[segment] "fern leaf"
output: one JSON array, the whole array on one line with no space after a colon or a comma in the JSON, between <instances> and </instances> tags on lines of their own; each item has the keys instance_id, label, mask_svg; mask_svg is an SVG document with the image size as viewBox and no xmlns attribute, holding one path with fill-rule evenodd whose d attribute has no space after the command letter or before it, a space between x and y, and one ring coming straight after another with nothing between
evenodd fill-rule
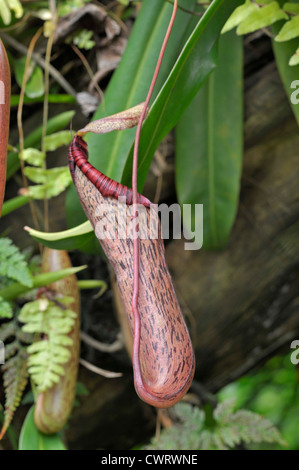
<instances>
[{"instance_id":1,"label":"fern leaf","mask_svg":"<svg viewBox=\"0 0 299 470\"><path fill-rule=\"evenodd\" d=\"M37 390L40 394L49 388L59 381L64 372L62 365L68 361L70 357L70 352L69 348L72 344L72 340L67 336L73 327L76 314L71 310L64 308L65 302L67 305L71 299L59 299L59 304L53 302L45 298L41 298L35 301L27 303L22 309L19 316L19 320L24 323L22 328L24 332L36 333L43 336L41 339L35 342L28 347L27 351L29 355L28 362L28 369L29 373L37 387Z\"/></svg>"},{"instance_id":2,"label":"fern leaf","mask_svg":"<svg viewBox=\"0 0 299 470\"><path fill-rule=\"evenodd\" d=\"M234 430L233 428L229 427L219 427L217 431L222 441L227 447L232 449L234 448L241 443L241 439L239 433Z\"/></svg>"},{"instance_id":3,"label":"fern leaf","mask_svg":"<svg viewBox=\"0 0 299 470\"><path fill-rule=\"evenodd\" d=\"M6 238L0 238L0 275L16 281L28 287L32 287L33 283L32 277L29 269L25 260L25 257L13 243L10 239Z\"/></svg>"},{"instance_id":4,"label":"fern leaf","mask_svg":"<svg viewBox=\"0 0 299 470\"><path fill-rule=\"evenodd\" d=\"M0 328L0 340L5 342L5 356L6 362L1 368L3 374L3 378L5 394L5 402L4 421L2 429L0 432L0 439L2 438L11 422L15 411L19 404L28 379L27 366L27 355L26 350L22 343L28 343L30 339L28 336L23 334L15 318L14 317L11 321L3 323Z\"/></svg>"},{"instance_id":5,"label":"fern leaf","mask_svg":"<svg viewBox=\"0 0 299 470\"><path fill-rule=\"evenodd\" d=\"M214 419L218 422L220 422L225 423L231 416L235 410L236 404L236 400L234 399L228 399L218 404L213 413Z\"/></svg>"},{"instance_id":6,"label":"fern leaf","mask_svg":"<svg viewBox=\"0 0 299 470\"><path fill-rule=\"evenodd\" d=\"M242 442L246 444L259 443L263 442L285 444L277 428L268 420L262 416L247 410L240 410L234 413L235 403L233 399L219 404L213 412L214 421L213 426L207 427L204 412L198 408L184 403L179 403L173 407L176 417L177 424L162 431L158 441L154 440L145 448L151 450L226 450L233 449Z\"/></svg>"},{"instance_id":7,"label":"fern leaf","mask_svg":"<svg viewBox=\"0 0 299 470\"><path fill-rule=\"evenodd\" d=\"M12 318L13 314L12 308L9 302L5 301L0 295L0 318Z\"/></svg>"},{"instance_id":8,"label":"fern leaf","mask_svg":"<svg viewBox=\"0 0 299 470\"><path fill-rule=\"evenodd\" d=\"M201 432L204 425L205 417L205 413L200 408L191 406L181 402L174 406L172 409L175 415L176 425L168 428L162 431L159 440L152 439L149 445L144 448L150 450L194 450L198 449L199 443L199 433ZM204 433L203 438L208 446L210 442L210 437L209 433Z\"/></svg>"},{"instance_id":9,"label":"fern leaf","mask_svg":"<svg viewBox=\"0 0 299 470\"><path fill-rule=\"evenodd\" d=\"M16 332L16 326L13 320L8 322L4 323L0 326L0 340L4 342L10 337L15 336Z\"/></svg>"},{"instance_id":10,"label":"fern leaf","mask_svg":"<svg viewBox=\"0 0 299 470\"><path fill-rule=\"evenodd\" d=\"M18 349L17 354L11 357L7 360L6 364L2 366L4 387L5 389L5 399L6 397L4 416L4 422L0 434L0 439L2 438L11 422L15 411L21 401L22 395L27 383L28 378L27 367L27 355L25 349L22 347Z\"/></svg>"},{"instance_id":11,"label":"fern leaf","mask_svg":"<svg viewBox=\"0 0 299 470\"><path fill-rule=\"evenodd\" d=\"M264 417L256 413L252 412L248 410L239 410L230 417L229 423L229 427L235 431L239 435L241 440L245 443L258 443L262 442L273 443L278 443L282 445L286 445L285 441L282 438L277 428L268 420Z\"/></svg>"}]
</instances>

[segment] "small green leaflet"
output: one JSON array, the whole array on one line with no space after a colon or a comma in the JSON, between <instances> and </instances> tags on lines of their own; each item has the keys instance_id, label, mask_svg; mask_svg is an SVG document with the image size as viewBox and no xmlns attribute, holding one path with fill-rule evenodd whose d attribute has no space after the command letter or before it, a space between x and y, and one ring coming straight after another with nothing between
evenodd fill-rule
<instances>
[{"instance_id":1,"label":"small green leaflet","mask_svg":"<svg viewBox=\"0 0 299 470\"><path fill-rule=\"evenodd\" d=\"M288 2L283 5L284 12L285 10L288 13L299 14L299 4L295 4L290 2Z\"/></svg>"},{"instance_id":2,"label":"small green leaflet","mask_svg":"<svg viewBox=\"0 0 299 470\"><path fill-rule=\"evenodd\" d=\"M48 120L46 127L46 131L48 135L52 133L56 132L67 126L74 115L74 111L67 111L62 113L61 113ZM24 144L25 148L34 147L40 148L43 131L43 126L39 126L30 134L24 139ZM18 154L12 151L8 153L7 158L7 180L13 176L15 172L19 169L20 165L20 160Z\"/></svg>"},{"instance_id":3,"label":"small green leaflet","mask_svg":"<svg viewBox=\"0 0 299 470\"><path fill-rule=\"evenodd\" d=\"M236 8L224 26L222 30L222 33L228 32L237 26L243 21L246 19L249 14L258 9L258 5L254 4L251 0L246 0L246 2L242 5Z\"/></svg>"},{"instance_id":4,"label":"small green leaflet","mask_svg":"<svg viewBox=\"0 0 299 470\"><path fill-rule=\"evenodd\" d=\"M0 298L0 318L12 318L13 313L12 308L9 302L5 301L1 296Z\"/></svg>"},{"instance_id":5,"label":"small green leaflet","mask_svg":"<svg viewBox=\"0 0 299 470\"><path fill-rule=\"evenodd\" d=\"M288 15L282 10L277 2L272 2L254 11L253 11L241 22L237 29L237 34L242 35L247 34L266 27L271 25L276 22L283 19L288 20Z\"/></svg>"},{"instance_id":6,"label":"small green leaflet","mask_svg":"<svg viewBox=\"0 0 299 470\"><path fill-rule=\"evenodd\" d=\"M31 165L41 167L46 157L45 153L35 148L30 147L23 150L22 155L20 155L20 158L22 158L24 162L25 162Z\"/></svg>"},{"instance_id":7,"label":"small green leaflet","mask_svg":"<svg viewBox=\"0 0 299 470\"><path fill-rule=\"evenodd\" d=\"M284 24L279 33L275 38L275 41L280 42L287 41L295 38L299 36L299 16L295 16Z\"/></svg>"},{"instance_id":8,"label":"small green leaflet","mask_svg":"<svg viewBox=\"0 0 299 470\"><path fill-rule=\"evenodd\" d=\"M294 66L299 65L299 48L298 48L293 56L290 58L289 63L290 66Z\"/></svg>"},{"instance_id":9,"label":"small green leaflet","mask_svg":"<svg viewBox=\"0 0 299 470\"><path fill-rule=\"evenodd\" d=\"M29 195L35 199L41 199L54 197L60 194L68 187L72 180L69 170L68 166L63 167L59 167L50 169L27 167L25 169L25 175L32 181L39 184L29 187Z\"/></svg>"},{"instance_id":10,"label":"small green leaflet","mask_svg":"<svg viewBox=\"0 0 299 470\"><path fill-rule=\"evenodd\" d=\"M26 262L25 257L13 243L10 239L6 238L0 238L0 276L6 277L15 281L17 281L21 284L28 287L32 287L33 283L32 277Z\"/></svg>"},{"instance_id":11,"label":"small green leaflet","mask_svg":"<svg viewBox=\"0 0 299 470\"><path fill-rule=\"evenodd\" d=\"M53 151L62 146L70 144L72 136L71 137L71 132L68 130L63 130L51 134L46 136L45 137L45 151Z\"/></svg>"},{"instance_id":12,"label":"small green leaflet","mask_svg":"<svg viewBox=\"0 0 299 470\"><path fill-rule=\"evenodd\" d=\"M27 75L28 79L25 88L25 94L30 98L35 98L44 95L44 83L43 72L41 68L33 62L31 62L27 70ZM23 78L25 71L26 56L22 56L21 58L14 61L14 67L16 80L20 87L22 86Z\"/></svg>"},{"instance_id":13,"label":"small green leaflet","mask_svg":"<svg viewBox=\"0 0 299 470\"><path fill-rule=\"evenodd\" d=\"M95 45L95 41L92 39L93 35L93 31L84 29L77 33L73 39L73 43L79 47L81 49L89 50L93 48Z\"/></svg>"}]
</instances>

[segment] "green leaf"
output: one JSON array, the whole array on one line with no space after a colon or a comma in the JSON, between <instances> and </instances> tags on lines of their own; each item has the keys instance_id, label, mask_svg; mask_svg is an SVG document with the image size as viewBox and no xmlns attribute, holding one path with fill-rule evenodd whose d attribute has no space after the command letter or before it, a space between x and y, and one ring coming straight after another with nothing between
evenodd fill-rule
<instances>
[{"instance_id":1,"label":"green leaf","mask_svg":"<svg viewBox=\"0 0 299 470\"><path fill-rule=\"evenodd\" d=\"M99 292L98 296L102 295L107 289L107 285L105 281L101 280L92 279L88 280L82 280L77 282L77 284L80 290L87 289L93 289L100 288L100 292Z\"/></svg>"},{"instance_id":2,"label":"green leaf","mask_svg":"<svg viewBox=\"0 0 299 470\"><path fill-rule=\"evenodd\" d=\"M225 24L222 30L222 33L228 32L237 26L243 21L246 19L249 14L258 9L258 5L254 4L251 0L246 0L246 2L242 5L235 9L234 11L228 20Z\"/></svg>"},{"instance_id":3,"label":"green leaf","mask_svg":"<svg viewBox=\"0 0 299 470\"><path fill-rule=\"evenodd\" d=\"M143 128L141 139L139 166L139 192L141 190L156 148L165 135L172 129L198 90L215 66L215 56L218 37L225 21L235 7L240 4L243 0L234 0L228 3L223 0L215 0L198 23L192 17L189 30L193 31L166 82L153 105ZM153 56L149 63L145 64L146 56L144 49L150 54L149 47L154 41L154 37L150 36L151 30L160 37L164 37L166 19L165 15L166 5L160 8L161 4L145 1L131 37L127 51L111 85L108 89L105 101L106 105L106 114L113 114L119 107L115 109L114 97L121 103L126 100L123 110L135 103L131 100L136 96L137 102L146 96L147 89L143 86L145 82L144 74L148 75L146 84L152 75L155 62ZM132 156L133 152L132 147L135 132L133 128L122 133L113 133L100 136L93 135L88 136L90 160L94 159L98 155L98 160L101 164L95 162L95 166L111 177L119 181L123 170L122 183L131 186ZM81 217L75 198L75 190L72 186L67 194L67 217L69 226L75 226L80 222L87 219L81 208ZM183 36L180 11L172 37L178 37L178 31ZM166 71L162 68L159 76L163 77ZM107 104L111 101L111 108L107 113ZM158 26L163 25L163 31L158 31ZM97 153L100 141L101 155ZM127 153L131 144L131 151L128 159ZM95 117L101 117L101 110ZM168 9L167 15L168 21L170 12ZM145 71L140 67L144 63ZM170 42L169 48L175 46ZM135 58L133 51L138 52ZM135 74L131 78L131 71ZM158 81L156 89L160 86ZM140 84L137 78L141 80Z\"/></svg>"},{"instance_id":4,"label":"green leaf","mask_svg":"<svg viewBox=\"0 0 299 470\"><path fill-rule=\"evenodd\" d=\"M13 315L12 306L6 301L1 297L0 298L0 318L12 318Z\"/></svg>"},{"instance_id":5,"label":"green leaf","mask_svg":"<svg viewBox=\"0 0 299 470\"><path fill-rule=\"evenodd\" d=\"M179 403L172 408L176 418L174 425L162 431L158 439L154 439L144 449L151 450L224 450L233 449L242 442L249 444L263 442L285 444L277 428L268 420L257 414L247 410L240 410L235 413L231 402L224 402L217 405L214 411L215 425L212 429L205 426L205 413L197 407L192 406L186 403Z\"/></svg>"},{"instance_id":6,"label":"green leaf","mask_svg":"<svg viewBox=\"0 0 299 470\"><path fill-rule=\"evenodd\" d=\"M290 2L286 2L283 6L283 10L287 12L288 13L299 14L299 5Z\"/></svg>"},{"instance_id":7,"label":"green leaf","mask_svg":"<svg viewBox=\"0 0 299 470\"><path fill-rule=\"evenodd\" d=\"M30 147L23 150L22 156L23 160L31 165L38 166L42 166L44 161L46 157L46 154L35 148Z\"/></svg>"},{"instance_id":8,"label":"green leaf","mask_svg":"<svg viewBox=\"0 0 299 470\"><path fill-rule=\"evenodd\" d=\"M89 50L93 48L95 45L95 41L92 39L93 35L93 31L84 29L78 33L74 36L73 40L74 44L78 46L81 49Z\"/></svg>"},{"instance_id":9,"label":"green leaf","mask_svg":"<svg viewBox=\"0 0 299 470\"><path fill-rule=\"evenodd\" d=\"M279 42L272 40L272 45L278 70L281 78L293 112L299 126L299 95L297 90L298 86L297 82L299 75L299 65L295 65L291 67L289 63L290 59L297 49L298 45L298 41L294 38L293 40L284 42ZM272 26L272 30L274 34L277 34L281 27L280 23Z\"/></svg>"},{"instance_id":10,"label":"green leaf","mask_svg":"<svg viewBox=\"0 0 299 470\"><path fill-rule=\"evenodd\" d=\"M34 420L34 406L32 406L27 414L21 430L19 442L19 450L67 450L61 439L59 434L46 435L38 431L35 425Z\"/></svg>"},{"instance_id":11,"label":"green leaf","mask_svg":"<svg viewBox=\"0 0 299 470\"><path fill-rule=\"evenodd\" d=\"M47 125L46 133L49 134L56 132L62 129L70 123L70 121L74 115L74 111L66 111L48 120ZM43 131L43 126L40 126L30 134L24 139L24 144L25 148L31 147L35 147L40 148L42 135ZM7 156L7 181L11 178L20 167L20 162L18 154L14 152L9 152Z\"/></svg>"},{"instance_id":12,"label":"green leaf","mask_svg":"<svg viewBox=\"0 0 299 470\"><path fill-rule=\"evenodd\" d=\"M71 141L71 135L70 131L62 131L54 133L53 133L45 137L45 150L48 151L53 151L60 147L65 145L69 145Z\"/></svg>"},{"instance_id":13,"label":"green leaf","mask_svg":"<svg viewBox=\"0 0 299 470\"><path fill-rule=\"evenodd\" d=\"M48 169L30 167L26 166L24 171L25 175L32 181L36 183L42 183L35 186L29 186L29 196L35 199L42 199L46 198L48 199L59 195L69 186L72 181L71 175L68 166L63 167L59 167Z\"/></svg>"},{"instance_id":14,"label":"green leaf","mask_svg":"<svg viewBox=\"0 0 299 470\"><path fill-rule=\"evenodd\" d=\"M1 217L5 217L4 216L25 205L29 202L29 197L27 196L18 196L13 198L12 198L4 202L2 208Z\"/></svg>"},{"instance_id":15,"label":"green leaf","mask_svg":"<svg viewBox=\"0 0 299 470\"><path fill-rule=\"evenodd\" d=\"M0 432L0 440L6 432L13 418L14 413L18 406L21 400L23 392L26 386L28 380L27 363L27 354L25 345L30 341L30 338L22 332L17 322L16 318L14 318L8 322L3 323L0 328L0 340L6 342L5 347L5 362L2 366L1 369L3 377L3 383L5 394L5 401L4 420L2 428Z\"/></svg>"},{"instance_id":16,"label":"green leaf","mask_svg":"<svg viewBox=\"0 0 299 470\"><path fill-rule=\"evenodd\" d=\"M17 339L16 348L6 362L2 367L4 387L5 391L5 419L0 434L0 440L6 431L13 418L14 413L18 406L21 400L23 392L27 384L28 379L27 364L27 354L25 349Z\"/></svg>"},{"instance_id":17,"label":"green leaf","mask_svg":"<svg viewBox=\"0 0 299 470\"><path fill-rule=\"evenodd\" d=\"M25 259L25 257L13 243L10 239L6 238L0 238L0 275L19 282L24 286L31 288L33 285L33 280Z\"/></svg>"},{"instance_id":18,"label":"green leaf","mask_svg":"<svg viewBox=\"0 0 299 470\"><path fill-rule=\"evenodd\" d=\"M238 204L243 151L243 40L231 32L220 37L218 64L216 69L205 84L179 122L176 132L176 186L179 204L192 204L192 211L183 211L183 222L194 231L195 225L195 204L203 204L203 249L217 249L223 247L227 242L236 214Z\"/></svg>"},{"instance_id":19,"label":"green leaf","mask_svg":"<svg viewBox=\"0 0 299 470\"><path fill-rule=\"evenodd\" d=\"M109 82L103 103L93 117L94 120L123 111L143 101L147 94L163 40L166 32L173 8L169 3L159 0L144 0L136 21L130 35L128 43L120 64ZM86 138L89 149L89 162L110 178L120 181L124 166L130 149L135 137L135 129L128 130L99 136L90 134ZM190 15L178 9L174 30L171 35L155 89L153 99L157 96L158 91L162 86L177 58L182 45L186 29L190 21ZM72 185L67 192L66 205L68 227L72 227L84 222L86 218L75 189ZM195 6L196 0L180 0L180 6L193 10Z\"/></svg>"},{"instance_id":20,"label":"green leaf","mask_svg":"<svg viewBox=\"0 0 299 470\"><path fill-rule=\"evenodd\" d=\"M289 64L290 66L294 66L299 65L299 49L298 47L295 53L291 58L290 57Z\"/></svg>"},{"instance_id":21,"label":"green leaf","mask_svg":"<svg viewBox=\"0 0 299 470\"><path fill-rule=\"evenodd\" d=\"M30 98L34 98L42 96L44 93L44 85L43 72L41 68L33 62L31 62L28 68L27 72L29 77L26 84L25 89L25 94ZM26 57L22 56L21 58L15 60L14 63L15 74L16 80L21 88L25 69Z\"/></svg>"},{"instance_id":22,"label":"green leaf","mask_svg":"<svg viewBox=\"0 0 299 470\"><path fill-rule=\"evenodd\" d=\"M279 33L275 38L275 41L280 42L288 41L289 40L295 38L299 36L299 16L295 16L284 24Z\"/></svg>"},{"instance_id":23,"label":"green leaf","mask_svg":"<svg viewBox=\"0 0 299 470\"><path fill-rule=\"evenodd\" d=\"M227 423L227 428L234 430L235 434L239 436L239 442L243 441L245 443L257 443L261 442L274 443L278 443L282 445L286 445L281 436L278 430L270 421L259 415L248 410L240 410L231 415L231 416ZM224 431L224 436L227 434Z\"/></svg>"},{"instance_id":24,"label":"green leaf","mask_svg":"<svg viewBox=\"0 0 299 470\"><path fill-rule=\"evenodd\" d=\"M266 5L273 3L273 0L252 0L256 2L256 4L263 6Z\"/></svg>"},{"instance_id":25,"label":"green leaf","mask_svg":"<svg viewBox=\"0 0 299 470\"><path fill-rule=\"evenodd\" d=\"M269 4L254 11L247 16L245 20L242 21L237 30L237 34L242 35L250 33L265 27L269 26L278 21L284 19L288 19L288 15L280 8L278 2L274 1Z\"/></svg>"},{"instance_id":26,"label":"green leaf","mask_svg":"<svg viewBox=\"0 0 299 470\"><path fill-rule=\"evenodd\" d=\"M45 298L26 303L22 308L18 317L19 321L24 323L22 330L27 333L35 333L42 338L33 343L27 348L29 373L37 388L38 393L42 393L60 380L65 371L62 365L70 359L70 351L68 347L72 345L72 339L67 336L72 329L76 318L76 313L66 308L63 299L58 298L61 305L57 305Z\"/></svg>"},{"instance_id":27,"label":"green leaf","mask_svg":"<svg viewBox=\"0 0 299 470\"><path fill-rule=\"evenodd\" d=\"M31 228L26 228L29 233L37 242L41 243L45 246L55 249L60 249L69 251L82 248L95 237L93 229L89 221L87 221L82 224L66 231L49 233L41 232Z\"/></svg>"},{"instance_id":28,"label":"green leaf","mask_svg":"<svg viewBox=\"0 0 299 470\"><path fill-rule=\"evenodd\" d=\"M43 287L66 277L72 274L75 274L80 271L86 268L86 266L82 266L78 267L70 268L54 272L42 273L33 277L32 278L33 283L32 287L28 287L18 283L11 284L3 289L0 290L0 297L7 301L12 301L28 292L33 289Z\"/></svg>"},{"instance_id":29,"label":"green leaf","mask_svg":"<svg viewBox=\"0 0 299 470\"><path fill-rule=\"evenodd\" d=\"M162 140L174 127L216 65L218 40L221 31L225 22L231 13L242 1L234 0L228 2L224 0L214 0L199 21L189 37L176 63L153 105L145 122L141 134L139 153L138 178L138 188L140 193L144 183L155 151ZM123 173L122 182L127 185L131 184L133 152L132 148Z\"/></svg>"}]
</instances>

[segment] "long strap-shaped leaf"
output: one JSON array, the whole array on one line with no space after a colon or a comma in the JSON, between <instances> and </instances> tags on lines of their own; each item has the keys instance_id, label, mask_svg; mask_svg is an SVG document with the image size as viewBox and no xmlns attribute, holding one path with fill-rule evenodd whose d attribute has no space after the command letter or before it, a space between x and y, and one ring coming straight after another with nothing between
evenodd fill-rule
<instances>
[{"instance_id":1,"label":"long strap-shaped leaf","mask_svg":"<svg viewBox=\"0 0 299 470\"><path fill-rule=\"evenodd\" d=\"M138 175L139 184L138 189L141 191L151 162L155 151L162 140L177 123L181 116L216 65L217 59L217 43L222 27L233 10L242 3L242 0L214 0L194 29L170 74L153 105L141 133L141 142L139 152L139 171ZM132 149L122 176L122 183L128 185L131 177L132 159Z\"/></svg>"},{"instance_id":2,"label":"long strap-shaped leaf","mask_svg":"<svg viewBox=\"0 0 299 470\"><path fill-rule=\"evenodd\" d=\"M243 144L243 40L233 32L221 36L219 51L218 66L190 105L177 126L176 139L176 186L179 204L203 204L203 247L209 249L216 249L224 246L227 241L238 207L240 181L242 164ZM189 228L195 228L195 209L184 212L184 221Z\"/></svg>"},{"instance_id":3,"label":"long strap-shaped leaf","mask_svg":"<svg viewBox=\"0 0 299 470\"><path fill-rule=\"evenodd\" d=\"M162 0L144 0L136 21L133 28L124 54L120 64L110 80L103 103L94 116L95 120L108 116L132 107L143 101L147 94L164 36L172 11L172 5ZM91 164L97 168L109 177L120 182L124 166L135 137L135 130L131 129L123 133L115 133L103 135L100 140L101 152L99 152L99 140L97 136L88 135L87 140ZM191 19L191 15L179 9L176 20L174 31L170 38L154 92L153 100L162 86L177 58L183 43L184 33ZM73 187L68 189L66 205L68 226L74 226L86 220ZM180 6L193 10L197 0L180 0ZM131 179L127 185L131 187Z\"/></svg>"},{"instance_id":4,"label":"long strap-shaped leaf","mask_svg":"<svg viewBox=\"0 0 299 470\"><path fill-rule=\"evenodd\" d=\"M151 109L142 131L139 152L139 168L138 179L140 192L142 187L155 150L159 143L165 135L177 122L215 66L216 56L216 45L221 29L234 8L242 3L242 0L233 0L229 2L222 0L214 0L191 34L187 43L182 51L157 99ZM158 7L155 0L145 0L122 61L110 84L105 97L106 114L126 109L133 104L137 104L137 99L143 100L147 91L154 62L153 58L142 59L145 46L149 41L153 47L156 42L149 33L152 28L156 31L160 24L160 44L165 30L166 19L161 20L162 11L160 1ZM122 182L131 187L133 147L129 159L127 154L134 139L134 131L126 130L121 137L114 133L101 136L101 152L98 152L99 141L97 136L89 136L88 140L91 157L90 161L101 171L118 182L123 171ZM69 188L67 198L67 220L70 227L76 226L87 221L73 188ZM173 37L182 34L181 13L189 18L187 13L180 12L176 20L175 29L167 49L168 52L175 46L171 41ZM131 75L136 73L138 67L138 76L140 80L134 81L135 93L129 86L133 79ZM54 243L47 241L47 246L59 247L59 234L57 234ZM115 166L110 163L112 157L115 153L116 145L118 158ZM141 72L141 64L147 68L147 80L143 81L145 71ZM67 249L73 249L75 245L75 238L68 244ZM134 95L134 99L127 101L128 94ZM165 70L158 76L165 79ZM103 108L95 117L100 117L103 112ZM135 48L139 49L138 54L134 56ZM43 239L43 234L39 233L39 240ZM155 87L158 91L160 80ZM168 15L168 20L171 12L169 8ZM157 48L155 59L159 53ZM96 162L95 154L99 155ZM180 6L187 6L181 2Z\"/></svg>"}]
</instances>

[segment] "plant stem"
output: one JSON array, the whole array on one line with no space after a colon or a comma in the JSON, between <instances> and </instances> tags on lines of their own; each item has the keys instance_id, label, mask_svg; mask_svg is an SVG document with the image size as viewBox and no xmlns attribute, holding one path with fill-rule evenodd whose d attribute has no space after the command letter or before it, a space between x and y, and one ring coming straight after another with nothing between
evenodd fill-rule
<instances>
[{"instance_id":1,"label":"plant stem","mask_svg":"<svg viewBox=\"0 0 299 470\"><path fill-rule=\"evenodd\" d=\"M49 69L50 65L52 48L54 39L54 34L56 23L56 4L55 0L50 0L49 5L52 17L51 25L52 27L50 35L47 42L46 52L45 59L45 70L44 83L45 91L44 95L43 116L43 125L41 147L41 151L46 154L45 143L45 139L47 131L48 112L49 82ZM45 194L44 201L44 230L49 232L49 204L47 194ZM43 168L46 169L46 161L43 162Z\"/></svg>"},{"instance_id":2,"label":"plant stem","mask_svg":"<svg viewBox=\"0 0 299 470\"><path fill-rule=\"evenodd\" d=\"M22 119L23 105L25 93L25 89L28 78L27 79L27 74L33 50L42 32L42 28L39 28L31 40L28 50L26 58L24 73L21 87L19 103L17 113L17 121L19 136L20 158L21 170L24 187L28 190L28 182L24 170L23 152L24 150L24 136L22 123ZM29 200L30 209L34 224L36 228L39 228L38 222L33 201Z\"/></svg>"}]
</instances>

